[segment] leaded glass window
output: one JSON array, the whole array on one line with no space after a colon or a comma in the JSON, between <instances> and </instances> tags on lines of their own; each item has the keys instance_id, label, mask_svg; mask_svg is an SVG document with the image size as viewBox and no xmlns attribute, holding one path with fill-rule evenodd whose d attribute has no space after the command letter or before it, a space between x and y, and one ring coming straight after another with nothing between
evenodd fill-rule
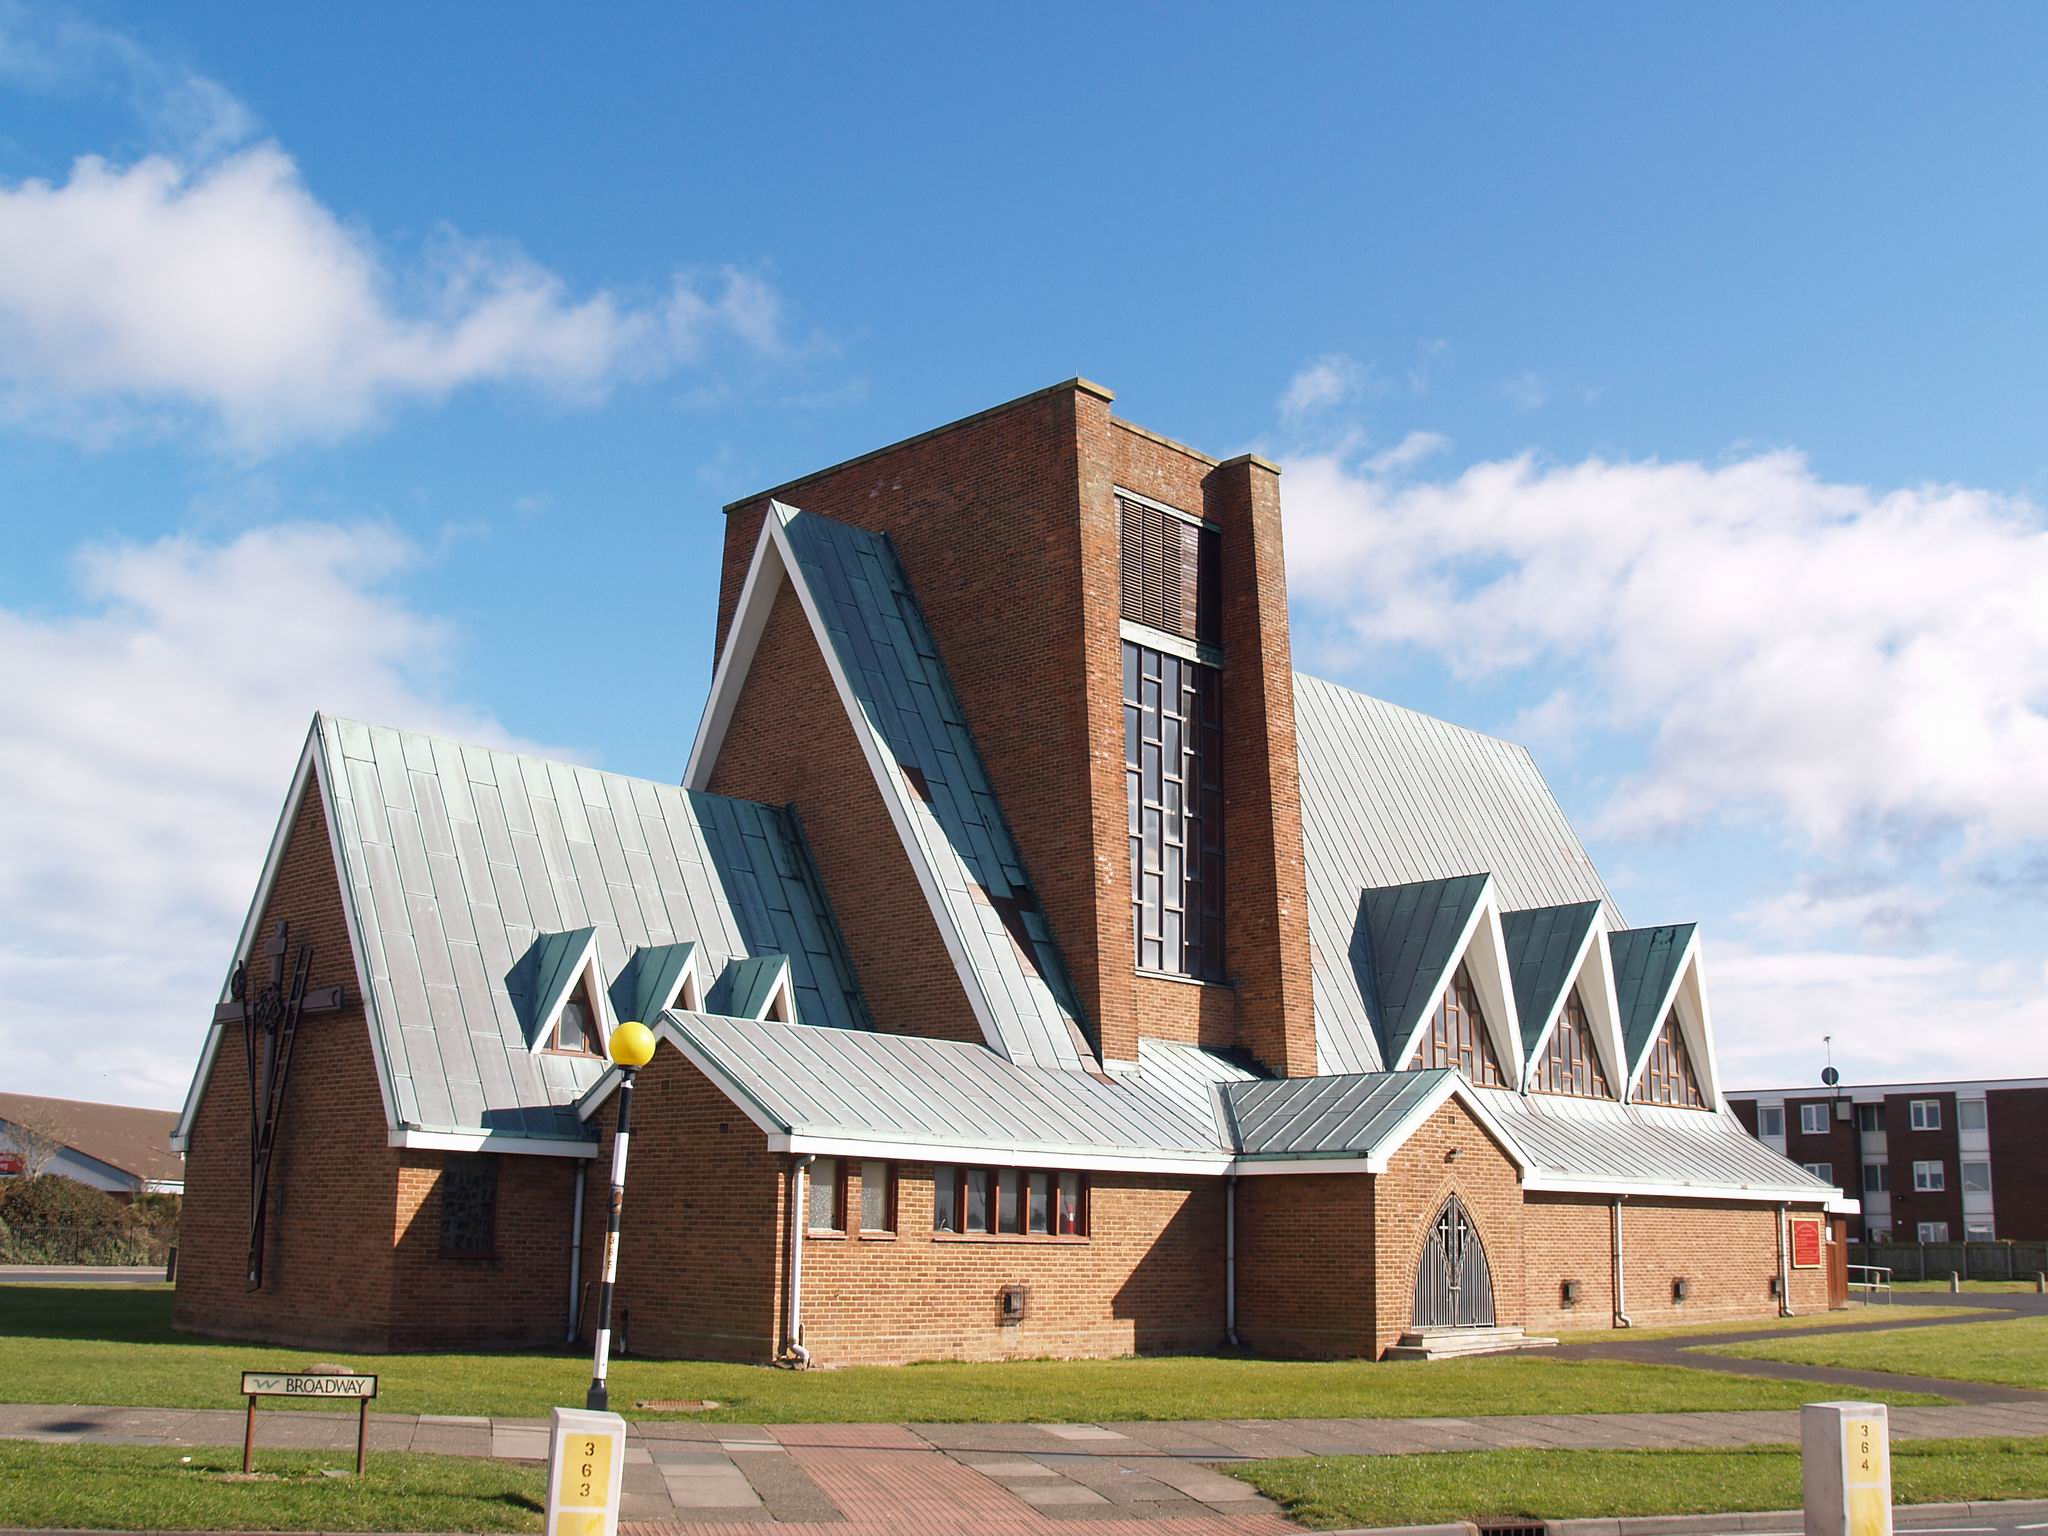
<instances>
[{"instance_id":1,"label":"leaded glass window","mask_svg":"<svg viewBox=\"0 0 2048 1536\"><path fill-rule=\"evenodd\" d=\"M1675 1009L1668 1016L1647 1058L1635 1097L1637 1102L1701 1109L1706 1108Z\"/></svg>"},{"instance_id":2,"label":"leaded glass window","mask_svg":"<svg viewBox=\"0 0 2048 1536\"><path fill-rule=\"evenodd\" d=\"M1128 819L1136 967L1206 980L1223 978L1223 824L1220 674L1212 667L1126 641L1123 648Z\"/></svg>"},{"instance_id":3,"label":"leaded glass window","mask_svg":"<svg viewBox=\"0 0 2048 1536\"><path fill-rule=\"evenodd\" d=\"M450 1154L445 1161L440 1181L441 1212L440 1250L444 1256L470 1258L495 1256L495 1200L497 1189L497 1157L492 1154Z\"/></svg>"},{"instance_id":4,"label":"leaded glass window","mask_svg":"<svg viewBox=\"0 0 2048 1536\"><path fill-rule=\"evenodd\" d=\"M1500 1087L1504 1079L1479 1000L1465 965L1461 962L1426 1026L1410 1068L1439 1067L1454 1068L1475 1084Z\"/></svg>"},{"instance_id":5,"label":"leaded glass window","mask_svg":"<svg viewBox=\"0 0 2048 1536\"><path fill-rule=\"evenodd\" d=\"M1569 993L1558 1020L1546 1042L1535 1087L1538 1092L1587 1097L1612 1098L1612 1092L1592 1036L1590 1024L1576 986Z\"/></svg>"}]
</instances>

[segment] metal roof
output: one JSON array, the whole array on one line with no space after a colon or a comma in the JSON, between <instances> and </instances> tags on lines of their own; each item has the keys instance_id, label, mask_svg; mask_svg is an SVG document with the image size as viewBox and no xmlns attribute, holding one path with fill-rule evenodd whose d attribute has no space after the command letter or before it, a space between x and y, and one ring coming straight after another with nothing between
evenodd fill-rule
<instances>
[{"instance_id":1,"label":"metal roof","mask_svg":"<svg viewBox=\"0 0 2048 1536\"><path fill-rule=\"evenodd\" d=\"M697 950L693 940L637 948L609 991L615 1019L646 1023L674 1004Z\"/></svg>"},{"instance_id":2,"label":"metal roof","mask_svg":"<svg viewBox=\"0 0 2048 1536\"><path fill-rule=\"evenodd\" d=\"M1224 1159L1216 1122L1208 1103L1193 1102L1182 1083L1162 1089L1141 1073L1110 1076L1016 1063L981 1044L671 1011L663 1020L700 1065L722 1080L776 1132L998 1157L1021 1152L1156 1156L1163 1154Z\"/></svg>"},{"instance_id":3,"label":"metal roof","mask_svg":"<svg viewBox=\"0 0 2048 1536\"><path fill-rule=\"evenodd\" d=\"M721 979L723 995L714 1000L720 1012L743 1018L759 1018L764 1014L778 985L788 974L787 958L780 955L762 955L738 960L729 966Z\"/></svg>"},{"instance_id":4,"label":"metal roof","mask_svg":"<svg viewBox=\"0 0 2048 1536\"><path fill-rule=\"evenodd\" d=\"M1458 947L1485 892L1489 876L1470 874L1367 890L1361 897L1354 950L1353 962L1373 1025L1381 1062L1396 1069L1405 1066L1407 1041L1438 998L1437 982L1455 960Z\"/></svg>"},{"instance_id":5,"label":"metal roof","mask_svg":"<svg viewBox=\"0 0 2048 1536\"><path fill-rule=\"evenodd\" d=\"M1502 913L1504 940L1521 1028L1525 1055L1533 1054L1545 1027L1574 980L1574 967L1600 909L1598 901L1585 902Z\"/></svg>"},{"instance_id":6,"label":"metal roof","mask_svg":"<svg viewBox=\"0 0 2048 1536\"><path fill-rule=\"evenodd\" d=\"M1600 901L1617 927L1620 914L1526 749L1444 722L1303 674L1295 674L1295 697L1319 1064L1341 1071L1381 1068L1371 1015L1351 954L1362 896L1366 890L1487 871L1503 909L1525 909L1584 901Z\"/></svg>"},{"instance_id":7,"label":"metal roof","mask_svg":"<svg viewBox=\"0 0 2048 1536\"><path fill-rule=\"evenodd\" d=\"M869 1023L821 891L786 813L765 806L572 765L321 715L313 724L322 780L330 789L343 880L354 917L397 1119L406 1127L554 1137L583 1134L570 1107L603 1070L600 1060L531 1051L514 972L542 936L549 955L582 929L594 930L599 986L610 987L637 948L694 941L709 966L769 950L790 955L800 1012L815 1023L865 1029Z\"/></svg>"},{"instance_id":8,"label":"metal roof","mask_svg":"<svg viewBox=\"0 0 2048 1536\"><path fill-rule=\"evenodd\" d=\"M1664 1021L1665 1007L1697 925L1687 923L1642 929L1612 931L1608 934L1628 1067L1631 1072Z\"/></svg>"},{"instance_id":9,"label":"metal roof","mask_svg":"<svg viewBox=\"0 0 2048 1536\"><path fill-rule=\"evenodd\" d=\"M1619 1191L1634 1186L1667 1189L1782 1191L1807 1199L1833 1194L1832 1188L1754 1139L1733 1115L1715 1111L1623 1104L1612 1101L1481 1088L1473 1090L1495 1120L1535 1166L1529 1181L1539 1188L1545 1181L1580 1181Z\"/></svg>"},{"instance_id":10,"label":"metal roof","mask_svg":"<svg viewBox=\"0 0 2048 1536\"><path fill-rule=\"evenodd\" d=\"M1456 1074L1446 1069L1351 1074L1232 1083L1221 1090L1237 1146L1247 1157L1371 1156L1417 1113L1433 1107Z\"/></svg>"},{"instance_id":11,"label":"metal roof","mask_svg":"<svg viewBox=\"0 0 2048 1536\"><path fill-rule=\"evenodd\" d=\"M542 1028L579 978L596 938L595 927L584 927L565 933L539 933L528 951L508 974L507 983L513 1002L524 1023L526 1039L530 1048L538 1048Z\"/></svg>"},{"instance_id":12,"label":"metal roof","mask_svg":"<svg viewBox=\"0 0 2048 1536\"><path fill-rule=\"evenodd\" d=\"M940 888L937 916L957 933L976 987L987 1002L1000 1050L1015 1061L1081 1069L1095 1065L1080 1004L997 802L937 649L888 538L776 503L770 507L798 569L792 574L809 593L857 706L856 725L880 751L891 780L882 791L905 809L920 857Z\"/></svg>"}]
</instances>

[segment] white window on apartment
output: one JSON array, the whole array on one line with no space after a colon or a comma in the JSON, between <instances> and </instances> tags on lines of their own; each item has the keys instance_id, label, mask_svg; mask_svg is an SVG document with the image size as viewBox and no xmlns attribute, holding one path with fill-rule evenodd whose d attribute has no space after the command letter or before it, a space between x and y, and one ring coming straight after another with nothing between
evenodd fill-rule
<instances>
[{"instance_id":1,"label":"white window on apartment","mask_svg":"<svg viewBox=\"0 0 2048 1536\"><path fill-rule=\"evenodd\" d=\"M1989 1242L1995 1240L1994 1224L1988 1221L1966 1223L1965 1240L1971 1242Z\"/></svg>"},{"instance_id":2,"label":"white window on apartment","mask_svg":"<svg viewBox=\"0 0 2048 1536\"><path fill-rule=\"evenodd\" d=\"M1804 1169L1813 1176L1829 1184L1833 1184L1832 1162L1810 1162L1803 1165Z\"/></svg>"},{"instance_id":3,"label":"white window on apartment","mask_svg":"<svg viewBox=\"0 0 2048 1536\"><path fill-rule=\"evenodd\" d=\"M1974 1131L1981 1132L1987 1130L1987 1106L1985 1101L1973 1099L1958 1099L1958 1126L1961 1131Z\"/></svg>"},{"instance_id":4,"label":"white window on apartment","mask_svg":"<svg viewBox=\"0 0 2048 1536\"><path fill-rule=\"evenodd\" d=\"M1883 1162L1865 1162L1862 1166L1862 1188L1865 1193L1889 1193L1889 1166Z\"/></svg>"},{"instance_id":5,"label":"white window on apartment","mask_svg":"<svg viewBox=\"0 0 2048 1536\"><path fill-rule=\"evenodd\" d=\"M1939 1192L1945 1190L1945 1165L1939 1160L1920 1160L1914 1162L1914 1189L1921 1192Z\"/></svg>"},{"instance_id":6,"label":"white window on apartment","mask_svg":"<svg viewBox=\"0 0 2048 1536\"><path fill-rule=\"evenodd\" d=\"M1962 1186L1964 1193L1991 1193L1991 1168L1988 1160L1966 1160L1961 1163Z\"/></svg>"},{"instance_id":7,"label":"white window on apartment","mask_svg":"<svg viewBox=\"0 0 2048 1536\"><path fill-rule=\"evenodd\" d=\"M1782 1139L1785 1132L1784 1112L1781 1105L1759 1105L1758 1110L1758 1133L1760 1137Z\"/></svg>"},{"instance_id":8,"label":"white window on apartment","mask_svg":"<svg viewBox=\"0 0 2048 1536\"><path fill-rule=\"evenodd\" d=\"M1942 1128L1941 1100L1936 1099L1915 1099L1910 1101L1910 1126L1915 1131L1938 1130Z\"/></svg>"},{"instance_id":9,"label":"white window on apartment","mask_svg":"<svg viewBox=\"0 0 2048 1536\"><path fill-rule=\"evenodd\" d=\"M1924 1243L1946 1243L1949 1239L1949 1223L1943 1222L1919 1222L1917 1229L1918 1242Z\"/></svg>"},{"instance_id":10,"label":"white window on apartment","mask_svg":"<svg viewBox=\"0 0 2048 1536\"><path fill-rule=\"evenodd\" d=\"M1856 1123L1859 1131L1868 1134L1881 1134L1885 1131L1884 1106L1880 1103L1861 1103L1856 1106Z\"/></svg>"},{"instance_id":11,"label":"white window on apartment","mask_svg":"<svg viewBox=\"0 0 2048 1536\"><path fill-rule=\"evenodd\" d=\"M1800 1119L1802 1135L1826 1135L1829 1128L1828 1106L1824 1103L1808 1103L1800 1106Z\"/></svg>"}]
</instances>

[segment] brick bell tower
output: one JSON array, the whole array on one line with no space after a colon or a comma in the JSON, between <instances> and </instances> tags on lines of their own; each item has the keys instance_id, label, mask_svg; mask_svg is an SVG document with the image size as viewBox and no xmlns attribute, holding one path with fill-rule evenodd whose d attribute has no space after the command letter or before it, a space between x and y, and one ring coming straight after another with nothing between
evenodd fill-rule
<instances>
[{"instance_id":1,"label":"brick bell tower","mask_svg":"<svg viewBox=\"0 0 2048 1536\"><path fill-rule=\"evenodd\" d=\"M890 536L929 625L1105 1060L1134 1062L1140 1035L1241 1049L1284 1076L1316 1071L1302 825L1277 467L1251 454L1221 462L1116 418L1109 389L1076 378L728 505L718 628L722 650L770 498Z\"/></svg>"}]
</instances>

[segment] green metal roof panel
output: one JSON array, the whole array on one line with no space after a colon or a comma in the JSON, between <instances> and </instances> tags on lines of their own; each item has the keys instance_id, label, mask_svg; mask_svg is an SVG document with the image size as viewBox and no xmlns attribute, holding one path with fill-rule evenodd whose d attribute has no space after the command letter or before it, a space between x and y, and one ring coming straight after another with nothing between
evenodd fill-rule
<instances>
[{"instance_id":1,"label":"green metal roof panel","mask_svg":"<svg viewBox=\"0 0 2048 1536\"><path fill-rule=\"evenodd\" d=\"M986 999L1001 1050L1016 1061L1072 1068L1090 1067L1095 1059L1078 997L1041 911L926 623L887 537L776 503L775 516L858 706L856 728L865 731L894 771L893 793L903 802L925 863L942 891L942 920L955 932L973 977L962 977Z\"/></svg>"},{"instance_id":2,"label":"green metal roof panel","mask_svg":"<svg viewBox=\"0 0 2048 1536\"><path fill-rule=\"evenodd\" d=\"M1627 1060L1630 1075L1664 1020L1663 1003L1670 993L1697 924L1689 923L1612 932L1608 935Z\"/></svg>"},{"instance_id":3,"label":"green metal roof panel","mask_svg":"<svg viewBox=\"0 0 2048 1536\"><path fill-rule=\"evenodd\" d=\"M569 992L597 936L594 926L563 932L540 933L507 982L522 1017L529 1046L538 1047L541 1027Z\"/></svg>"},{"instance_id":4,"label":"green metal roof panel","mask_svg":"<svg viewBox=\"0 0 2048 1536\"><path fill-rule=\"evenodd\" d=\"M1236 1143L1247 1157L1293 1158L1321 1156L1371 1156L1419 1105L1455 1074L1449 1069L1431 1069L1233 1082L1220 1088Z\"/></svg>"},{"instance_id":5,"label":"green metal roof panel","mask_svg":"<svg viewBox=\"0 0 2048 1536\"><path fill-rule=\"evenodd\" d=\"M613 1011L619 1022L636 1021L649 1024L676 1001L677 992L698 946L692 941L637 947L609 991Z\"/></svg>"},{"instance_id":6,"label":"green metal roof panel","mask_svg":"<svg viewBox=\"0 0 2048 1536\"><path fill-rule=\"evenodd\" d=\"M733 962L719 980L720 995L712 999L718 1012L739 1018L756 1019L762 1018L777 985L788 973L788 959L781 955L748 956Z\"/></svg>"},{"instance_id":7,"label":"green metal roof panel","mask_svg":"<svg viewBox=\"0 0 2048 1536\"><path fill-rule=\"evenodd\" d=\"M1406 1043L1436 1000L1435 984L1455 958L1457 947L1486 888L1488 876L1482 872L1366 890L1360 899L1353 949L1357 954L1359 936L1366 939L1369 979L1360 978L1359 989L1373 1003L1371 1017L1381 1060L1396 1070L1405 1066Z\"/></svg>"},{"instance_id":8,"label":"green metal roof panel","mask_svg":"<svg viewBox=\"0 0 2048 1536\"><path fill-rule=\"evenodd\" d=\"M1600 911L1600 902L1589 901L1502 913L1503 935L1525 1054L1533 1054L1547 1022L1560 1005L1574 978L1573 966Z\"/></svg>"}]
</instances>

